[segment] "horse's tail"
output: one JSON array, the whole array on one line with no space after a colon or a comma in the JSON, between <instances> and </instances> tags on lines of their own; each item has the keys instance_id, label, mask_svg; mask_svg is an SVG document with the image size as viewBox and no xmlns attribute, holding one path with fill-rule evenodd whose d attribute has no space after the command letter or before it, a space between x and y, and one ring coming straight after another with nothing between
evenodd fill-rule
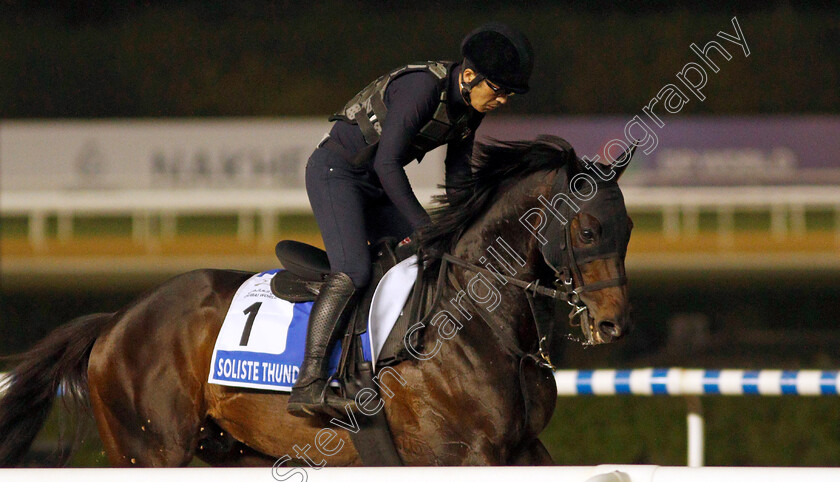
<instances>
[{"instance_id":1,"label":"horse's tail","mask_svg":"<svg viewBox=\"0 0 840 482\"><path fill-rule=\"evenodd\" d=\"M66 406L77 412L88 403L87 371L88 362L93 345L103 328L112 318L114 314L100 313L80 317L56 329L27 352L5 358L18 362L16 366L0 384L0 467L15 467L28 451L36 435L44 423L60 388Z\"/></svg>"}]
</instances>

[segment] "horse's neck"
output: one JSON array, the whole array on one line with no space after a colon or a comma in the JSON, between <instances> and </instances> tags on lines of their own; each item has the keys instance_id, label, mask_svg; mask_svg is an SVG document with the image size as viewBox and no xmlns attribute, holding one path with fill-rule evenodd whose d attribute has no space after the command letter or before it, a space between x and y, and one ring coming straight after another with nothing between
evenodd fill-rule
<instances>
[{"instance_id":1,"label":"horse's neck","mask_svg":"<svg viewBox=\"0 0 840 482\"><path fill-rule=\"evenodd\" d=\"M519 217L538 204L534 191L544 184L544 172L525 178L498 195L490 208L464 232L453 250L453 255L476 265L527 281L535 280L539 264L543 262L536 239L519 220ZM465 293L461 298L469 297L467 304L472 305L475 316L479 316L496 327L498 334L510 340L517 340L520 347L526 348L535 336L532 314L523 290L509 283L505 284L491 276L481 274L455 267L453 274ZM468 289L469 282L481 275L500 295L499 302L485 301L488 290L483 282L472 291Z\"/></svg>"},{"instance_id":2,"label":"horse's neck","mask_svg":"<svg viewBox=\"0 0 840 482\"><path fill-rule=\"evenodd\" d=\"M545 187L545 172L539 172L526 177L497 195L490 206L461 236L452 251L455 256L474 263L483 264L480 258L495 259L492 249L499 250L500 238L522 258L526 261L524 268L520 265L516 267L518 273L533 274L542 259L536 239L518 219L532 207L539 207L538 196ZM500 249L507 250L504 246Z\"/></svg>"}]
</instances>

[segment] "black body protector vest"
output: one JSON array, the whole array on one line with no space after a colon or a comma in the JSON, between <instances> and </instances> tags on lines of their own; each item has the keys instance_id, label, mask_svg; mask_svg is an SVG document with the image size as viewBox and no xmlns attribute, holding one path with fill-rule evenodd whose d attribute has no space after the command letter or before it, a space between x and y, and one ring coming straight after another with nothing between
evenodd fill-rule
<instances>
[{"instance_id":1,"label":"black body protector vest","mask_svg":"<svg viewBox=\"0 0 840 482\"><path fill-rule=\"evenodd\" d=\"M472 132L469 123L473 110L468 108L465 114L454 120L450 118L448 110L449 104L449 80L453 62L430 61L423 63L406 65L381 76L363 89L350 100L341 110L330 117L330 121L343 120L359 126L369 149L364 149L353 163L359 164L372 158L382 130L382 125L387 115L387 108L384 101L385 92L391 81L404 74L412 72L425 71L432 73L438 79L440 93L439 102L431 120L423 126L411 142L412 154L419 160L426 153L444 144L468 137Z\"/></svg>"}]
</instances>

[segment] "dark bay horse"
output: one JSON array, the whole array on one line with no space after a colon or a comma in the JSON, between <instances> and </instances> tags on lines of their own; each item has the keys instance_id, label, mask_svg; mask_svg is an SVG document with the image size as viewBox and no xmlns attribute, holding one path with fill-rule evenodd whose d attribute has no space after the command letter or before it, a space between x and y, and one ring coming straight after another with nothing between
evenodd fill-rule
<instances>
[{"instance_id":1,"label":"dark bay horse","mask_svg":"<svg viewBox=\"0 0 840 482\"><path fill-rule=\"evenodd\" d=\"M438 301L427 310L430 315L445 313L456 321L428 321L421 333L425 356L407 360L389 368L381 386L381 399L399 456L406 465L549 464L553 461L537 437L550 420L557 399L552 371L537 356L545 330L564 330L568 305L557 299L535 295L562 291L577 313L584 312L583 331L589 344L605 343L623 336L629 329L629 302L623 262L632 225L615 178L606 181L588 173L569 145L559 138L543 136L532 142L511 142L482 146L475 158L474 176L457 184L433 214L433 224L423 232L420 247L431 265L440 266L442 253L449 255ZM207 384L213 346L235 291L252 273L204 269L183 274L146 293L116 313L88 315L60 327L19 357L0 400L0 466L15 466L29 448L61 385L65 398L89 403L110 463L115 466L183 466L196 456L213 465L271 465L276 462L344 466L362 463L347 434L361 414L303 419L287 415L285 394Z\"/></svg>"}]
</instances>

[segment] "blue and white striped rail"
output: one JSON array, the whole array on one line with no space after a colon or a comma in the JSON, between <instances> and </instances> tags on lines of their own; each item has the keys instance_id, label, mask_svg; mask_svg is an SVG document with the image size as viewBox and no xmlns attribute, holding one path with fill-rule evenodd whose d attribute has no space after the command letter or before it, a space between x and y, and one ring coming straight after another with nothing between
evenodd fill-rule
<instances>
[{"instance_id":1,"label":"blue and white striped rail","mask_svg":"<svg viewBox=\"0 0 840 482\"><path fill-rule=\"evenodd\" d=\"M766 396L792 395L799 396L835 396L840 394L840 371L802 370L757 370L725 369L721 370L668 368L646 368L629 370L561 370L554 372L559 396L580 396L584 395L607 396L617 395L668 396L697 396L702 395L747 396L751 395Z\"/></svg>"},{"instance_id":2,"label":"blue and white striped rail","mask_svg":"<svg viewBox=\"0 0 840 482\"><path fill-rule=\"evenodd\" d=\"M603 396L626 395L649 396L696 396L701 395L746 396L752 395L765 396L791 395L798 396L840 396L840 371L800 370L695 369L673 368L644 368L624 370L603 369L591 370L557 370L555 374L558 396ZM0 372L0 386L8 374Z\"/></svg>"},{"instance_id":3,"label":"blue and white striped rail","mask_svg":"<svg viewBox=\"0 0 840 482\"><path fill-rule=\"evenodd\" d=\"M840 391L840 371L800 370L687 369L682 368L645 368L628 370L559 370L554 373L559 396L616 396L625 395L648 396L689 396L687 420L688 467L701 467L704 463L704 423L699 396L709 395L716 396L837 396Z\"/></svg>"},{"instance_id":4,"label":"blue and white striped rail","mask_svg":"<svg viewBox=\"0 0 840 482\"><path fill-rule=\"evenodd\" d=\"M619 396L623 395L650 396L687 396L690 403L687 418L687 459L689 467L701 467L704 463L704 423L699 396L709 395L718 396L837 396L840 392L840 371L800 370L686 369L682 368L645 368L628 370L560 370L555 372L558 396ZM0 373L0 395L2 395L2 380L5 374ZM791 480L780 476L779 480Z\"/></svg>"}]
</instances>

